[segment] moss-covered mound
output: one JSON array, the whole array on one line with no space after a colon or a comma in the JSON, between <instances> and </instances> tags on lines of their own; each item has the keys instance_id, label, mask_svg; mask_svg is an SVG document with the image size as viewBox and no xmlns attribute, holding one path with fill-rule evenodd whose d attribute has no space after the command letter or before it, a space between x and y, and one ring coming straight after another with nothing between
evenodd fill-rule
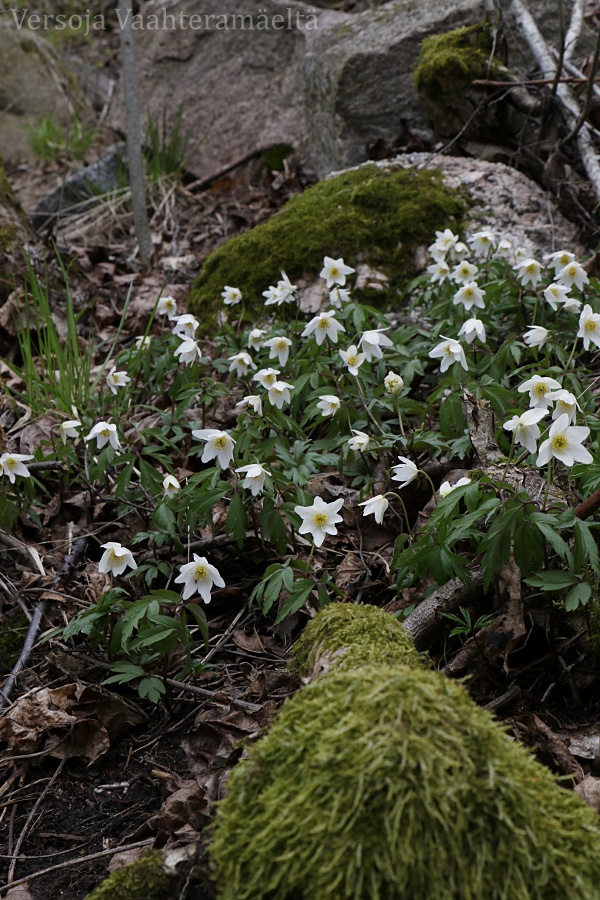
<instances>
[{"instance_id":1,"label":"moss-covered mound","mask_svg":"<svg viewBox=\"0 0 600 900\"><path fill-rule=\"evenodd\" d=\"M233 773L226 797L219 807L212 848L221 900L346 900L595 900L600 897L600 827L595 813L564 787L519 744L510 742L492 716L477 706L463 687L425 669L373 666L353 672L335 672L301 689L282 709L267 732Z\"/></svg>"},{"instance_id":2,"label":"moss-covered mound","mask_svg":"<svg viewBox=\"0 0 600 900\"><path fill-rule=\"evenodd\" d=\"M292 666L303 676L309 676L317 664L329 670L351 670L367 664L377 664L419 666L427 665L426 657L416 650L411 635L396 619L375 606L335 603L328 606L309 622L292 652Z\"/></svg>"},{"instance_id":3,"label":"moss-covered mound","mask_svg":"<svg viewBox=\"0 0 600 900\"><path fill-rule=\"evenodd\" d=\"M390 295L385 297L372 293L369 299L383 299L392 306L395 289L405 285L415 273L414 251L419 245L428 244L435 238L435 230L453 224L458 227L467 204L458 192L444 186L438 173L411 169L381 169L373 165L367 165L322 182L291 199L282 210L266 222L222 245L208 257L188 299L188 309L205 321L223 306L220 295L225 285L237 286L242 290L248 308L263 309L262 292L280 279L283 269L292 281L306 273L315 278L320 273L324 256L343 257L351 266L362 260L386 273L391 281Z\"/></svg>"},{"instance_id":4,"label":"moss-covered mound","mask_svg":"<svg viewBox=\"0 0 600 900\"><path fill-rule=\"evenodd\" d=\"M157 853L151 853L138 860L114 872L97 888L85 900L167 900L176 898L179 894L179 879L165 872L160 857Z\"/></svg>"}]
</instances>

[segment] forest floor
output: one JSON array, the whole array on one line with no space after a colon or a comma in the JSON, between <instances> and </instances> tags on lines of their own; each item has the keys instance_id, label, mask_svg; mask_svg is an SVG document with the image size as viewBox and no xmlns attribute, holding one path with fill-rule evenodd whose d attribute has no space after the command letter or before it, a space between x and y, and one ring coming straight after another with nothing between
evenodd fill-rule
<instances>
[{"instance_id":1,"label":"forest floor","mask_svg":"<svg viewBox=\"0 0 600 900\"><path fill-rule=\"evenodd\" d=\"M248 601L266 566L285 554L270 554L259 540L250 536L242 548L226 527L227 509L219 500L211 523L198 528L193 538L214 551L227 582L207 607L208 647L196 629L192 651L197 670L179 682L168 682L168 692L159 704L143 698L128 684L100 688L111 659L105 648L51 633L94 605L109 583L98 571L102 543L111 540L127 542L140 528L135 507L124 514L116 495L69 484L62 469L31 469L44 483L45 495L16 514L11 532L0 530L1 679L5 678L21 652L35 609L44 603L40 634L49 640L36 644L16 682L4 720L19 707L21 730L1 733L0 842L0 895L37 900L82 900L106 875L108 864L122 850L134 855L146 849L201 840L229 772L241 755L240 742L256 736L300 681L287 667L290 647L318 604L314 598L280 622ZM92 348L90 372L100 371L109 343L115 359L129 352L137 336L143 335L159 295L172 295L184 311L187 291L209 253L227 239L265 220L316 179L294 161L277 174L252 159L206 184L188 174L180 181L155 183L151 191L155 260L170 258L169 266L140 273L129 211L109 203L85 216L64 218L51 235L66 270L81 346ZM501 715L510 734L529 745L541 761L575 785L596 774L600 765L600 709L598 652L589 641L590 619L587 609L568 616L556 611L544 591L528 592L526 602L510 580L514 559L493 587L495 625L451 635L452 622L439 629L427 647L435 667L454 677L465 678L476 701ZM376 604L397 615L412 607L433 580L389 594L390 570L398 528L395 523L380 526L353 516L330 543L336 564L336 584L346 600ZM14 372L24 362L13 318L0 315L0 372L10 392L0 397L0 438L7 444L18 439L21 453L52 444L56 419L28 405L26 386ZM60 155L54 163L6 165L7 175L26 210L76 166ZM51 240L47 240L48 280L54 322L61 338L68 334L68 312L60 269ZM429 490L415 484L405 496L408 520L415 531L432 513ZM216 402L206 424L220 429L233 425L240 391ZM475 590L463 602L472 622L491 612L489 599ZM429 472L438 483L464 463L440 452ZM343 476L325 465L326 477L342 497L350 488ZM175 465L181 479L201 470L183 454ZM194 890L198 900L215 896L207 861L205 883ZM231 385L227 370L210 371L213 382ZM156 554L163 563L178 552L171 543ZM174 673L185 655L178 650L171 660ZM29 894L17 894L16 886L26 878ZM153 428L156 411L150 408L145 428ZM150 334L161 337L161 324L155 321Z\"/></svg>"}]
</instances>

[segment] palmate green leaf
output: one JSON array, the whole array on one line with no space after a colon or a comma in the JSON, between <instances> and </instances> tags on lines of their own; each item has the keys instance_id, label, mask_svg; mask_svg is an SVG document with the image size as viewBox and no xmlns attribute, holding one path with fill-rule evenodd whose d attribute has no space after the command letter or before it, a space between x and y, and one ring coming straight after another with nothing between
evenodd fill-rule
<instances>
[{"instance_id":1,"label":"palmate green leaf","mask_svg":"<svg viewBox=\"0 0 600 900\"><path fill-rule=\"evenodd\" d=\"M596 575L600 575L600 565L598 548L590 527L587 523L582 520L575 518L573 526L577 549L578 561L580 565L589 565Z\"/></svg>"},{"instance_id":2,"label":"palmate green leaf","mask_svg":"<svg viewBox=\"0 0 600 900\"><path fill-rule=\"evenodd\" d=\"M585 606L591 597L592 590L590 584L586 582L582 582L572 587L565 599L565 611L574 611L580 606Z\"/></svg>"},{"instance_id":3,"label":"palmate green leaf","mask_svg":"<svg viewBox=\"0 0 600 900\"><path fill-rule=\"evenodd\" d=\"M563 560L567 560L568 564L572 566L573 560L572 555L566 543L555 528L560 527L558 520L553 516L539 511L535 511L529 514L529 520L536 526L558 556Z\"/></svg>"},{"instance_id":4,"label":"palmate green leaf","mask_svg":"<svg viewBox=\"0 0 600 900\"><path fill-rule=\"evenodd\" d=\"M147 677L141 680L138 686L138 690L139 696L143 699L147 699L154 703L158 703L162 695L166 694L166 688L162 680L154 676L150 677Z\"/></svg>"},{"instance_id":5,"label":"palmate green leaf","mask_svg":"<svg viewBox=\"0 0 600 900\"><path fill-rule=\"evenodd\" d=\"M559 591L564 590L581 582L580 576L564 571L551 570L553 571L544 571L537 575L528 577L524 579L525 583L533 587L537 587L544 591Z\"/></svg>"},{"instance_id":6,"label":"palmate green leaf","mask_svg":"<svg viewBox=\"0 0 600 900\"><path fill-rule=\"evenodd\" d=\"M176 538L176 524L175 515L168 503L164 502L157 505L152 516L152 521L157 530L166 534L173 538Z\"/></svg>"},{"instance_id":7,"label":"palmate green leaf","mask_svg":"<svg viewBox=\"0 0 600 900\"><path fill-rule=\"evenodd\" d=\"M300 610L310 595L315 590L316 585L313 579L302 579L295 582L292 594L284 603L276 619L275 625L282 622L289 616Z\"/></svg>"}]
</instances>

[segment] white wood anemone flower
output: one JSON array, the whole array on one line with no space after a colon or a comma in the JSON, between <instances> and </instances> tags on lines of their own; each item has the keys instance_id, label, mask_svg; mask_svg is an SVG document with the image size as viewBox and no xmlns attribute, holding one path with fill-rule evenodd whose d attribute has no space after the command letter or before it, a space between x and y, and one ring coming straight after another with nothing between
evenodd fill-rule
<instances>
[{"instance_id":1,"label":"white wood anemone flower","mask_svg":"<svg viewBox=\"0 0 600 900\"><path fill-rule=\"evenodd\" d=\"M402 391L404 384L402 377L397 373L391 371L384 377L384 387L387 392L393 395L398 394Z\"/></svg>"},{"instance_id":2,"label":"white wood anemone flower","mask_svg":"<svg viewBox=\"0 0 600 900\"><path fill-rule=\"evenodd\" d=\"M117 371L115 366L113 366L107 376L106 380L109 388L115 396L119 387L124 387L132 380L125 371Z\"/></svg>"},{"instance_id":3,"label":"white wood anemone flower","mask_svg":"<svg viewBox=\"0 0 600 900\"><path fill-rule=\"evenodd\" d=\"M323 395L319 397L319 402L316 404L317 408L321 410L321 415L324 417L329 417L335 415L341 406L341 400L335 395Z\"/></svg>"},{"instance_id":4,"label":"white wood anemone flower","mask_svg":"<svg viewBox=\"0 0 600 900\"><path fill-rule=\"evenodd\" d=\"M593 462L592 454L584 447L582 442L590 435L590 429L582 426L569 426L569 415L563 414L552 423L547 439L540 445L538 458L536 464L540 467L546 465L553 457L567 466L571 466L575 463L589 464Z\"/></svg>"},{"instance_id":5,"label":"white wood anemone flower","mask_svg":"<svg viewBox=\"0 0 600 900\"><path fill-rule=\"evenodd\" d=\"M30 477L30 472L24 463L35 458L31 455L18 454L6 452L0 456L0 474L7 476L11 484L15 483L17 474L22 477Z\"/></svg>"},{"instance_id":6,"label":"white wood anemone flower","mask_svg":"<svg viewBox=\"0 0 600 900\"><path fill-rule=\"evenodd\" d=\"M429 352L429 357L433 359L437 358L441 359L440 368L441 373L444 373L453 363L458 362L466 372L468 366L462 344L457 340L440 336L444 339Z\"/></svg>"},{"instance_id":7,"label":"white wood anemone flower","mask_svg":"<svg viewBox=\"0 0 600 900\"><path fill-rule=\"evenodd\" d=\"M169 321L172 321L177 318L177 302L175 298L171 296L166 296L159 299L157 306L157 314L160 316L166 316Z\"/></svg>"},{"instance_id":8,"label":"white wood anemone flower","mask_svg":"<svg viewBox=\"0 0 600 900\"><path fill-rule=\"evenodd\" d=\"M547 329L541 326L532 325L527 327L528 331L523 336L523 341L528 347L541 349L549 339L550 333Z\"/></svg>"},{"instance_id":9,"label":"white wood anemone flower","mask_svg":"<svg viewBox=\"0 0 600 900\"><path fill-rule=\"evenodd\" d=\"M394 473L391 480L399 483L401 488L406 486L416 479L419 474L419 470L415 463L406 457L399 456L400 463L392 467L391 470Z\"/></svg>"},{"instance_id":10,"label":"white wood anemone flower","mask_svg":"<svg viewBox=\"0 0 600 900\"><path fill-rule=\"evenodd\" d=\"M290 391L294 389L294 385L293 384L281 381L275 381L268 389L267 395L269 402L277 408L281 410L285 404L289 404L291 401Z\"/></svg>"},{"instance_id":11,"label":"white wood anemone flower","mask_svg":"<svg viewBox=\"0 0 600 900\"><path fill-rule=\"evenodd\" d=\"M382 524L384 515L388 508L389 502L385 496L380 494L357 505L364 507L363 516L373 515L377 524Z\"/></svg>"},{"instance_id":12,"label":"white wood anemone flower","mask_svg":"<svg viewBox=\"0 0 600 900\"><path fill-rule=\"evenodd\" d=\"M325 256L323 262L323 267L320 273L320 277L326 280L326 285L329 290L335 284L340 285L342 288L346 283L346 276L355 272L355 270L344 263L343 258L335 259Z\"/></svg>"},{"instance_id":13,"label":"white wood anemone flower","mask_svg":"<svg viewBox=\"0 0 600 900\"><path fill-rule=\"evenodd\" d=\"M246 475L242 483L242 487L251 491L252 496L256 496L263 491L265 482L265 476L272 475L261 464L254 463L235 468L236 473Z\"/></svg>"},{"instance_id":14,"label":"white wood anemone flower","mask_svg":"<svg viewBox=\"0 0 600 900\"><path fill-rule=\"evenodd\" d=\"M443 482L440 486L439 491L440 498L443 499L455 489L471 483L471 479L467 477L461 477L456 483L452 485L447 481Z\"/></svg>"},{"instance_id":15,"label":"white wood anemone flower","mask_svg":"<svg viewBox=\"0 0 600 900\"><path fill-rule=\"evenodd\" d=\"M123 574L128 566L129 567L136 570L137 566L134 557L130 550L124 547L118 542L111 541L101 545L104 552L98 564L99 572L103 574L110 574L116 576Z\"/></svg>"},{"instance_id":16,"label":"white wood anemone flower","mask_svg":"<svg viewBox=\"0 0 600 900\"><path fill-rule=\"evenodd\" d=\"M535 453L537 448L537 441L540 436L540 430L538 424L542 418L546 416L549 410L546 408L537 407L526 410L523 414L514 416L503 425L504 429L513 433L515 443L523 446L531 453Z\"/></svg>"},{"instance_id":17,"label":"white wood anemone flower","mask_svg":"<svg viewBox=\"0 0 600 900\"><path fill-rule=\"evenodd\" d=\"M370 362L374 359L381 359L383 356L382 348L394 346L392 340L383 333L389 328L378 329L370 330L363 333L359 341L359 345L364 353L367 361Z\"/></svg>"},{"instance_id":18,"label":"white wood anemone flower","mask_svg":"<svg viewBox=\"0 0 600 900\"><path fill-rule=\"evenodd\" d=\"M292 344L292 340L284 336L277 336L264 341L264 346L269 348L269 358L273 359L277 358L280 365L284 367L287 362Z\"/></svg>"},{"instance_id":19,"label":"white wood anemone flower","mask_svg":"<svg viewBox=\"0 0 600 900\"><path fill-rule=\"evenodd\" d=\"M561 384L553 378L546 376L540 376L536 374L529 379L521 384L517 389L519 393L529 392L530 400L530 407L547 409L553 400L549 395L553 391L561 389Z\"/></svg>"},{"instance_id":20,"label":"white wood anemone flower","mask_svg":"<svg viewBox=\"0 0 600 900\"><path fill-rule=\"evenodd\" d=\"M174 352L174 356L179 356L180 360L179 361L187 365L192 365L197 358L200 361L202 357L200 348L197 342L191 338L185 338Z\"/></svg>"},{"instance_id":21,"label":"white wood anemone flower","mask_svg":"<svg viewBox=\"0 0 600 900\"><path fill-rule=\"evenodd\" d=\"M221 292L221 296L225 305L232 306L239 304L243 299L241 290L238 288L229 286L225 286L223 291Z\"/></svg>"},{"instance_id":22,"label":"white wood anemone flower","mask_svg":"<svg viewBox=\"0 0 600 900\"><path fill-rule=\"evenodd\" d=\"M352 345L346 350L339 350L339 354L343 361L346 365L350 374L354 376L358 376L358 369L366 359L366 355L364 353L360 353L356 345Z\"/></svg>"},{"instance_id":23,"label":"white wood anemone flower","mask_svg":"<svg viewBox=\"0 0 600 900\"><path fill-rule=\"evenodd\" d=\"M252 409L258 416L262 416L263 409L262 408L262 398L258 395L247 395L235 405L244 409Z\"/></svg>"},{"instance_id":24,"label":"white wood anemone flower","mask_svg":"<svg viewBox=\"0 0 600 900\"><path fill-rule=\"evenodd\" d=\"M351 450L355 452L365 451L370 443L370 436L363 431L352 429L352 433L355 436L348 439L348 445Z\"/></svg>"},{"instance_id":25,"label":"white wood anemone flower","mask_svg":"<svg viewBox=\"0 0 600 900\"><path fill-rule=\"evenodd\" d=\"M216 567L210 564L206 558L194 553L194 560L181 566L179 576L174 579L174 583L184 584L182 596L184 601L198 592L205 603L210 603L213 586L220 588L225 587L225 583Z\"/></svg>"},{"instance_id":26,"label":"white wood anemone flower","mask_svg":"<svg viewBox=\"0 0 600 900\"><path fill-rule=\"evenodd\" d=\"M79 433L77 429L81 427L81 422L78 420L67 420L60 423L60 433L63 445L66 445L68 438L76 439L79 437Z\"/></svg>"},{"instance_id":27,"label":"white wood anemone flower","mask_svg":"<svg viewBox=\"0 0 600 900\"><path fill-rule=\"evenodd\" d=\"M523 260L513 267L517 273L517 277L523 287L530 285L534 289L541 280L543 276L542 267L538 261L530 257Z\"/></svg>"},{"instance_id":28,"label":"white wood anemone flower","mask_svg":"<svg viewBox=\"0 0 600 900\"><path fill-rule=\"evenodd\" d=\"M581 312L579 322L579 328L577 336L583 340L584 349L588 351L591 341L600 348L600 314L594 313L590 305L586 304Z\"/></svg>"},{"instance_id":29,"label":"white wood anemone flower","mask_svg":"<svg viewBox=\"0 0 600 900\"><path fill-rule=\"evenodd\" d=\"M106 444L110 444L115 450L119 450L121 446L117 431L117 426L113 423L109 423L104 421L100 421L93 426L89 433L84 439L87 442L95 439L97 443L97 450L102 449Z\"/></svg>"},{"instance_id":30,"label":"white wood anemone flower","mask_svg":"<svg viewBox=\"0 0 600 900\"><path fill-rule=\"evenodd\" d=\"M177 478L171 474L167 474L164 478L162 484L163 484L164 494L168 499L173 499L177 493L181 490L181 485Z\"/></svg>"},{"instance_id":31,"label":"white wood anemone flower","mask_svg":"<svg viewBox=\"0 0 600 900\"><path fill-rule=\"evenodd\" d=\"M244 377L250 369L256 370L257 366L253 361L250 355L247 351L242 351L227 358L230 363L229 371L234 373L239 377Z\"/></svg>"},{"instance_id":32,"label":"white wood anemone flower","mask_svg":"<svg viewBox=\"0 0 600 900\"><path fill-rule=\"evenodd\" d=\"M257 328L253 328L248 335L247 345L249 349L259 350L262 346L262 339L267 332L265 330Z\"/></svg>"},{"instance_id":33,"label":"white wood anemone flower","mask_svg":"<svg viewBox=\"0 0 600 900\"><path fill-rule=\"evenodd\" d=\"M477 338L481 343L486 343L486 331L483 322L476 317L472 317L465 321L458 333L458 337L463 337L467 343L473 343Z\"/></svg>"},{"instance_id":34,"label":"white wood anemone flower","mask_svg":"<svg viewBox=\"0 0 600 900\"><path fill-rule=\"evenodd\" d=\"M200 429L192 431L192 435L195 439L200 440L205 442L205 446L201 460L204 464L216 458L219 464L222 469L228 469L234 454L234 450L235 440L227 433L219 430L211 429Z\"/></svg>"},{"instance_id":35,"label":"white wood anemone flower","mask_svg":"<svg viewBox=\"0 0 600 900\"><path fill-rule=\"evenodd\" d=\"M302 332L301 337L307 337L314 334L317 345L322 345L328 336L332 343L337 343L339 332L345 332L345 328L335 317L336 313L335 310L330 310L314 317L308 323Z\"/></svg>"},{"instance_id":36,"label":"white wood anemone flower","mask_svg":"<svg viewBox=\"0 0 600 900\"><path fill-rule=\"evenodd\" d=\"M571 252L566 250L563 250L544 255L544 260L548 262L556 275L567 265L575 260L575 255Z\"/></svg>"},{"instance_id":37,"label":"white wood anemone flower","mask_svg":"<svg viewBox=\"0 0 600 900\"><path fill-rule=\"evenodd\" d=\"M477 258L485 258L490 255L495 243L495 233L486 229L473 234L466 240Z\"/></svg>"},{"instance_id":38,"label":"white wood anemone flower","mask_svg":"<svg viewBox=\"0 0 600 900\"><path fill-rule=\"evenodd\" d=\"M463 284L461 288L456 293L453 299L453 305L462 304L465 310L469 311L474 307L481 308L485 308L484 295L483 291L474 280Z\"/></svg>"},{"instance_id":39,"label":"white wood anemone flower","mask_svg":"<svg viewBox=\"0 0 600 900\"><path fill-rule=\"evenodd\" d=\"M299 529L299 534L312 534L315 547L319 548L323 543L327 535L337 535L336 525L344 519L338 514L344 503L343 497L331 503L327 503L320 497L315 497L313 505L304 507L296 506L293 511L303 519Z\"/></svg>"},{"instance_id":40,"label":"white wood anemone flower","mask_svg":"<svg viewBox=\"0 0 600 900\"><path fill-rule=\"evenodd\" d=\"M277 381L277 377L280 373L280 371L273 368L262 368L253 376L252 380L258 382L266 391Z\"/></svg>"},{"instance_id":41,"label":"white wood anemone flower","mask_svg":"<svg viewBox=\"0 0 600 900\"><path fill-rule=\"evenodd\" d=\"M175 324L172 330L173 334L184 339L193 338L199 325L198 320L191 314L184 314L175 318Z\"/></svg>"}]
</instances>

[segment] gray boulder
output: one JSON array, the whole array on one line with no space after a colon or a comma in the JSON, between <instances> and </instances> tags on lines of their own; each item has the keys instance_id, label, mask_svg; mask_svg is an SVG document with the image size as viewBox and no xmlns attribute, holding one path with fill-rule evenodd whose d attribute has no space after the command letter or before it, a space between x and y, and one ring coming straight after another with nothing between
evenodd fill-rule
<instances>
[{"instance_id":1,"label":"gray boulder","mask_svg":"<svg viewBox=\"0 0 600 900\"><path fill-rule=\"evenodd\" d=\"M301 154L307 150L306 132L304 123L302 70L305 44L328 24L343 22L352 17L334 11L315 8L292 0L218 0L180 0L167 4L152 0L143 4L135 35L141 107L159 123L165 111L172 122L180 106L183 111L182 132L190 135L192 152L185 164L194 172L206 176L244 156L276 144L288 144ZM122 85L109 115L109 124L119 128L125 127Z\"/></svg>"},{"instance_id":2,"label":"gray boulder","mask_svg":"<svg viewBox=\"0 0 600 900\"><path fill-rule=\"evenodd\" d=\"M422 40L428 35L483 21L485 17L485 0L461 0L444 7L431 2L408 3L403 0L395 0L381 7L355 16L350 20L317 33L306 49L304 75L306 120L313 165L321 178L332 171L359 164L367 158L367 146L381 139L392 145L409 134L431 139L431 133L414 85L412 76Z\"/></svg>"}]
</instances>

